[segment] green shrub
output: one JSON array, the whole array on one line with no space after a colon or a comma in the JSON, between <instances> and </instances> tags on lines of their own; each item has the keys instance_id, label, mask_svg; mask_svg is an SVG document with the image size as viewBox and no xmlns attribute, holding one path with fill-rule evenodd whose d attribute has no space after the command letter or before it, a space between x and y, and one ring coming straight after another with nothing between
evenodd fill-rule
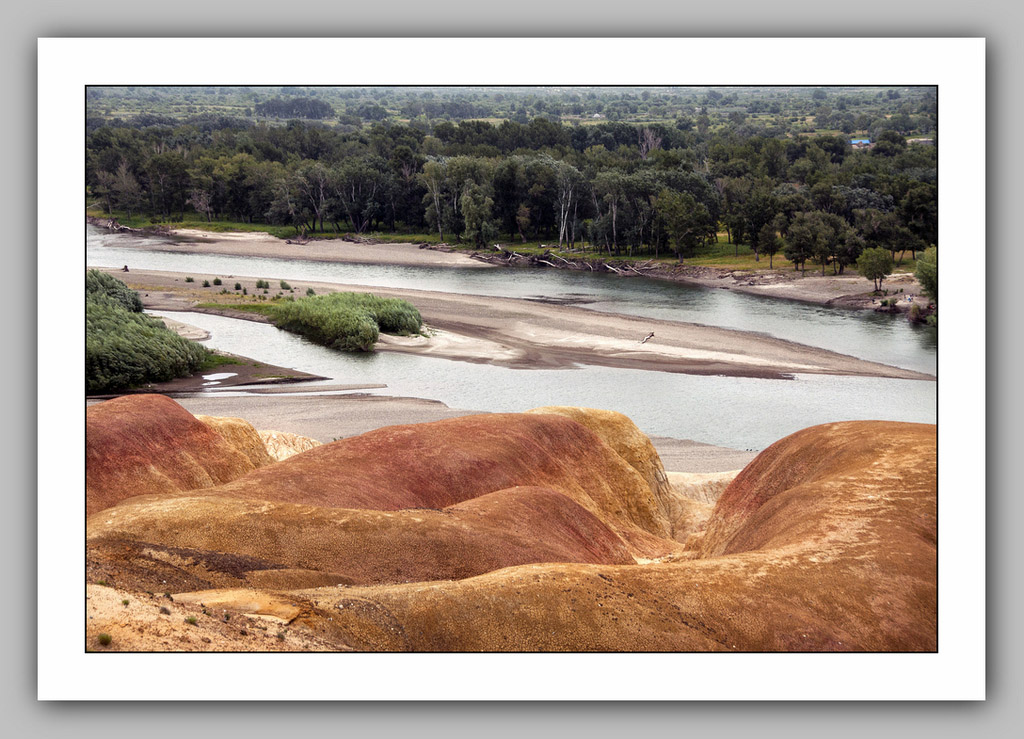
<instances>
[{"instance_id":1,"label":"green shrub","mask_svg":"<svg viewBox=\"0 0 1024 739\"><path fill-rule=\"evenodd\" d=\"M207 288L211 286L211 284L209 280L204 280L202 284L202 287Z\"/></svg>"},{"instance_id":2,"label":"green shrub","mask_svg":"<svg viewBox=\"0 0 1024 739\"><path fill-rule=\"evenodd\" d=\"M113 299L101 294L87 296L86 311L86 391L91 394L122 390L151 382L160 382L191 374L199 369L209 355L209 351L202 346L179 336L165 327L162 321L143 314L129 311Z\"/></svg>"},{"instance_id":3,"label":"green shrub","mask_svg":"<svg viewBox=\"0 0 1024 739\"><path fill-rule=\"evenodd\" d=\"M95 270L89 270L86 275L86 294L87 298L101 295L111 299L129 311L137 313L141 313L143 309L138 293L130 289L121 281L106 273Z\"/></svg>"},{"instance_id":4,"label":"green shrub","mask_svg":"<svg viewBox=\"0 0 1024 739\"><path fill-rule=\"evenodd\" d=\"M234 290L238 291L243 289L241 284L240 282L236 282L234 288Z\"/></svg>"},{"instance_id":5,"label":"green shrub","mask_svg":"<svg viewBox=\"0 0 1024 739\"><path fill-rule=\"evenodd\" d=\"M219 286L222 284L222 280L218 277L215 277L212 282L214 286Z\"/></svg>"},{"instance_id":6,"label":"green shrub","mask_svg":"<svg viewBox=\"0 0 1024 739\"><path fill-rule=\"evenodd\" d=\"M196 625L197 621L196 617L192 616L188 616L190 617L185 618L185 622L191 625Z\"/></svg>"},{"instance_id":7,"label":"green shrub","mask_svg":"<svg viewBox=\"0 0 1024 739\"><path fill-rule=\"evenodd\" d=\"M269 282L265 280L261 279L257 279L255 287L258 289L269 289Z\"/></svg>"},{"instance_id":8,"label":"green shrub","mask_svg":"<svg viewBox=\"0 0 1024 739\"><path fill-rule=\"evenodd\" d=\"M280 282L280 288L283 290L289 290L292 288L291 287L286 281L282 280Z\"/></svg>"},{"instance_id":9,"label":"green shrub","mask_svg":"<svg viewBox=\"0 0 1024 739\"><path fill-rule=\"evenodd\" d=\"M422 327L422 320L418 311L405 300L383 298L361 293L334 293L329 295L308 297L284 302L274 306L270 314L271 321L280 328L302 335L317 343L343 351L370 351L376 342L380 332L405 335L419 332Z\"/></svg>"},{"instance_id":10,"label":"green shrub","mask_svg":"<svg viewBox=\"0 0 1024 739\"><path fill-rule=\"evenodd\" d=\"M186 276L185 281L186 283L190 283L194 282L194 278L190 276Z\"/></svg>"},{"instance_id":11,"label":"green shrub","mask_svg":"<svg viewBox=\"0 0 1024 739\"><path fill-rule=\"evenodd\" d=\"M108 646L112 642L112 638L109 634L105 633L101 633L97 635L97 640L100 644L104 646Z\"/></svg>"},{"instance_id":12,"label":"green shrub","mask_svg":"<svg viewBox=\"0 0 1024 739\"><path fill-rule=\"evenodd\" d=\"M308 287L310 288L307 288L306 295L309 296L313 296L317 293L315 291L312 287Z\"/></svg>"}]
</instances>

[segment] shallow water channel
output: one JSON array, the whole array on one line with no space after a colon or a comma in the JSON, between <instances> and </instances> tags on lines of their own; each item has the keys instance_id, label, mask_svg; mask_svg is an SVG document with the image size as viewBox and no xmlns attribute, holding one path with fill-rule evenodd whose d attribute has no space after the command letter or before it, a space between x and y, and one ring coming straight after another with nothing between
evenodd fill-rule
<instances>
[{"instance_id":1,"label":"shallow water channel","mask_svg":"<svg viewBox=\"0 0 1024 739\"><path fill-rule=\"evenodd\" d=\"M389 388L372 393L437 399L454 408L495 411L520 411L549 403L613 409L627 414L648 434L690 439L734 448L759 450L788 433L819 423L842 420L873 419L936 422L936 382L808 375L789 380L697 376L599 367L564 370L522 370L386 352L356 355L333 352L268 325L203 314L175 313L166 315L210 331L209 347L332 378L331 383L386 383ZM159 239L109 233L89 226L87 262L90 266L118 267L126 263L135 268L195 273L196 278L233 275L287 280L294 285L304 280L529 298L568 299L584 308L755 331L879 362L930 373L936 372L936 331L910 326L905 319L814 306L732 292L651 280L542 269L456 269L344 264L157 251ZM304 383L295 388L312 391L316 386Z\"/></svg>"}]
</instances>

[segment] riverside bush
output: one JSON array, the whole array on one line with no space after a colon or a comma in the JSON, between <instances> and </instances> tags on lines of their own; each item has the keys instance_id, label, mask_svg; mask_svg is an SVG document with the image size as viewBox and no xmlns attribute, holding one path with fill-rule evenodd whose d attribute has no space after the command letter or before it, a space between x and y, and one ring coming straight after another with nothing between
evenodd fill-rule
<instances>
[{"instance_id":1,"label":"riverside bush","mask_svg":"<svg viewBox=\"0 0 1024 739\"><path fill-rule=\"evenodd\" d=\"M166 328L162 322L142 313L128 310L118 300L103 293L87 293L86 312L86 390L91 394L121 390L151 382L164 381L196 372L211 354L208 350L196 343L183 338Z\"/></svg>"},{"instance_id":2,"label":"riverside bush","mask_svg":"<svg viewBox=\"0 0 1024 739\"><path fill-rule=\"evenodd\" d=\"M328 295L312 296L284 302L275 306L270 314L271 320L280 328L300 334L317 343L336 349L350 351L371 351L381 332L404 335L420 332L423 320L414 306L400 299L384 298L362 293L333 293Z\"/></svg>"},{"instance_id":3,"label":"riverside bush","mask_svg":"<svg viewBox=\"0 0 1024 739\"><path fill-rule=\"evenodd\" d=\"M101 295L106 296L130 312L141 313L143 308L139 295L121 281L110 275L96 270L89 270L86 275L86 293L87 299Z\"/></svg>"}]
</instances>

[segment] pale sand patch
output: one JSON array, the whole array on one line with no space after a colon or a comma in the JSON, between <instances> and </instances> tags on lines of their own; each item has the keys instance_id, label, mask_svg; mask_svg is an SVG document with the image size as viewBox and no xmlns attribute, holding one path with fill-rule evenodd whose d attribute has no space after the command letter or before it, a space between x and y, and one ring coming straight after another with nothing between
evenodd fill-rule
<instances>
[{"instance_id":1,"label":"pale sand patch","mask_svg":"<svg viewBox=\"0 0 1024 739\"><path fill-rule=\"evenodd\" d=\"M423 330L426 335L400 336L380 334L376 347L379 350L418 354L482 363L516 363L523 359L523 351L496 341L435 328L425 325Z\"/></svg>"},{"instance_id":2,"label":"pale sand patch","mask_svg":"<svg viewBox=\"0 0 1024 739\"><path fill-rule=\"evenodd\" d=\"M176 602L191 604L200 604L211 611L240 613L251 616L258 616L281 623L289 623L302 613L302 609L290 600L261 591L246 589L214 589L172 594Z\"/></svg>"},{"instance_id":3,"label":"pale sand patch","mask_svg":"<svg viewBox=\"0 0 1024 739\"><path fill-rule=\"evenodd\" d=\"M210 338L210 333L203 329L178 320L160 316L159 318L169 330L173 331L184 338L195 341L204 341Z\"/></svg>"},{"instance_id":4,"label":"pale sand patch","mask_svg":"<svg viewBox=\"0 0 1024 739\"><path fill-rule=\"evenodd\" d=\"M753 366L782 368L788 372L816 372L825 369L822 365L778 361L773 358L753 357L739 353L701 349L690 346L672 346L654 339L641 343L633 339L622 339L593 334L579 333L567 334L563 331L525 329L522 324L517 324L510 333L538 343L544 343L550 346L609 356L653 361L657 358L667 360L692 360L728 364L744 364Z\"/></svg>"},{"instance_id":5,"label":"pale sand patch","mask_svg":"<svg viewBox=\"0 0 1024 739\"><path fill-rule=\"evenodd\" d=\"M420 249L418 245L403 243L381 244L364 244L343 241L339 239L316 240L303 244L294 244L262 232L236 232L210 233L189 229L181 229L170 233L190 240L183 242L170 242L156 246L147 245L147 249L188 253L212 253L243 256L257 256L326 262L386 264L417 266L438 266L471 269L494 269L499 267L470 258L466 254L428 249Z\"/></svg>"}]
</instances>

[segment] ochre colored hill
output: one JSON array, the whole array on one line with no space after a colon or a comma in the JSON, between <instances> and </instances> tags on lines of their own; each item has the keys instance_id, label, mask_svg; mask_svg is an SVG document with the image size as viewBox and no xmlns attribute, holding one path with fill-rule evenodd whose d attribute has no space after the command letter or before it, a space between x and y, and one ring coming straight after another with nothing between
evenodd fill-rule
<instances>
[{"instance_id":1,"label":"ochre colored hill","mask_svg":"<svg viewBox=\"0 0 1024 739\"><path fill-rule=\"evenodd\" d=\"M671 505L672 491L660 458L650 438L639 429L630 418L620 413L606 410L563 406L546 406L527 411L529 413L562 415L583 425L595 433L644 478L663 512L667 513Z\"/></svg>"},{"instance_id":2,"label":"ochre colored hill","mask_svg":"<svg viewBox=\"0 0 1024 739\"><path fill-rule=\"evenodd\" d=\"M650 456L629 423L597 411L479 415L420 425L391 427L326 445L256 468L248 430L232 422L223 436L164 397L133 396L91 407L88 416L88 577L147 600L149 612L92 610L87 633L117 633L119 649L205 649L195 631L217 641L210 649L241 649L264 644L228 627L228 619L186 625L182 615L210 600L240 625L252 603L281 604L295 648L350 650L484 651L518 650L629 651L933 651L937 648L936 545L937 458L935 426L881 422L848 422L814 427L789 436L766 449L722 491L710 515L702 501L660 496L657 455ZM158 608L163 590L186 594L169 621ZM686 548L669 538L686 535Z\"/></svg>"},{"instance_id":3,"label":"ochre colored hill","mask_svg":"<svg viewBox=\"0 0 1024 739\"><path fill-rule=\"evenodd\" d=\"M117 570L122 549L132 549L135 559L146 558L169 562L168 553L175 556L175 566L200 579L199 588L252 584L251 572L264 579L268 571L276 572L279 587L291 572L293 587L303 587L312 571L330 575L330 581L352 584L395 583L464 578L519 564L542 562L573 562L607 564L633 564L624 542L592 514L558 492L545 488L522 487L496 492L440 510L369 511L216 497L148 496L127 501L90 518L87 527L92 558L97 567L104 562ZM220 553L232 553L230 562Z\"/></svg>"},{"instance_id":4,"label":"ochre colored hill","mask_svg":"<svg viewBox=\"0 0 1024 739\"><path fill-rule=\"evenodd\" d=\"M713 500L705 500L694 496L695 491L686 486L676 489L672 482L671 473L667 473L651 440L624 414L607 410L562 406L551 406L532 409L528 413L561 415L578 422L592 431L644 478L657 502L660 516L667 524L667 536L679 542L685 542L692 533L702 528L711 511ZM677 478L683 478L688 476L677 474Z\"/></svg>"},{"instance_id":5,"label":"ochre colored hill","mask_svg":"<svg viewBox=\"0 0 1024 739\"><path fill-rule=\"evenodd\" d=\"M883 525L898 526L907 534L906 544L934 548L936 532L936 428L931 424L831 423L799 431L769 446L738 475L721 495L697 552L704 558L762 549L804 545L808 540L836 538L828 534L838 526L848 535L870 540L870 534L864 529L869 519L872 531ZM868 494L857 496L857 506L851 503L851 493L862 488L882 490L886 495Z\"/></svg>"},{"instance_id":6,"label":"ochre colored hill","mask_svg":"<svg viewBox=\"0 0 1024 739\"><path fill-rule=\"evenodd\" d=\"M337 592L305 591L314 613L330 614L336 641L355 649L474 650L542 650L931 651L936 649L936 427L914 424L859 422L813 427L785 439L763 453L721 497L709 524L701 559L640 566L532 565L507 569L454 583L348 589ZM756 473L768 475L765 492L757 493Z\"/></svg>"},{"instance_id":7,"label":"ochre colored hill","mask_svg":"<svg viewBox=\"0 0 1024 739\"><path fill-rule=\"evenodd\" d=\"M624 538L639 553L661 555L679 548L666 538L669 526L650 488L640 474L586 427L566 417L547 414L489 414L462 417L424 424L388 427L314 448L293 457L252 472L211 492L219 496L303 504L321 507L365 509L386 511L413 508L443 508L500 490L517 487L542 487L561 492L596 516Z\"/></svg>"},{"instance_id":8,"label":"ochre colored hill","mask_svg":"<svg viewBox=\"0 0 1024 739\"><path fill-rule=\"evenodd\" d=\"M87 407L86 417L86 471L87 513L91 514L132 496L188 490L216 486L253 470L256 466L247 454L237 448L213 428L197 419L178 404L165 396L140 394L120 397Z\"/></svg>"}]
</instances>

